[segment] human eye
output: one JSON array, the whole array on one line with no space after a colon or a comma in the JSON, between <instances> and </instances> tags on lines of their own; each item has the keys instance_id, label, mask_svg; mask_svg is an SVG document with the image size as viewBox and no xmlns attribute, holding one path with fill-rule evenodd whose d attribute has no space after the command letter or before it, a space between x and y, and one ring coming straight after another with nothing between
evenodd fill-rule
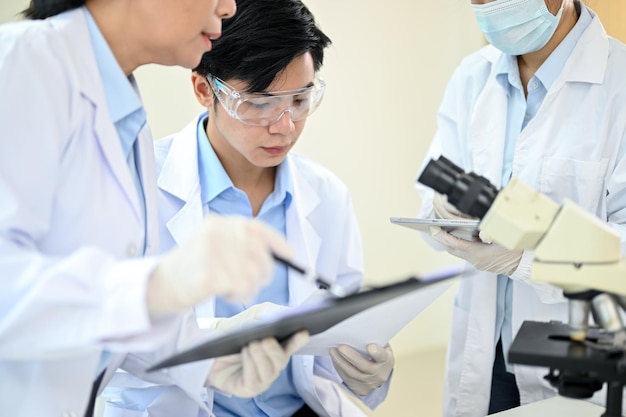
<instances>
[{"instance_id":1,"label":"human eye","mask_svg":"<svg viewBox=\"0 0 626 417\"><path fill-rule=\"evenodd\" d=\"M308 95L304 95L294 96L293 101L293 105L296 107L305 107L309 105L310 99L310 95L306 94Z\"/></svg>"},{"instance_id":2,"label":"human eye","mask_svg":"<svg viewBox=\"0 0 626 417\"><path fill-rule=\"evenodd\" d=\"M270 99L266 97L255 97L244 101L244 102L241 106L249 111L263 111L271 107L272 104Z\"/></svg>"}]
</instances>

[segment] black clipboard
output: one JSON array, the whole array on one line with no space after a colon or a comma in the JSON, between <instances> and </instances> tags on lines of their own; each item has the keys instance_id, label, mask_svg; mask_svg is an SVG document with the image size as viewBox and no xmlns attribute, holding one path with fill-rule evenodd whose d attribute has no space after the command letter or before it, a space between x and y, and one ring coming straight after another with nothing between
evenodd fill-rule
<instances>
[{"instance_id":1,"label":"black clipboard","mask_svg":"<svg viewBox=\"0 0 626 417\"><path fill-rule=\"evenodd\" d=\"M296 314L247 326L202 343L194 347L174 355L148 368L149 372L172 366L238 353L250 342L270 337L276 337L278 341L284 341L299 330L307 330L311 336L322 332L344 320L358 313L376 305L402 295L455 277L459 275L459 271L450 269L430 278L423 278L411 277L403 281L362 291L342 298L327 298L314 304L308 305Z\"/></svg>"}]
</instances>

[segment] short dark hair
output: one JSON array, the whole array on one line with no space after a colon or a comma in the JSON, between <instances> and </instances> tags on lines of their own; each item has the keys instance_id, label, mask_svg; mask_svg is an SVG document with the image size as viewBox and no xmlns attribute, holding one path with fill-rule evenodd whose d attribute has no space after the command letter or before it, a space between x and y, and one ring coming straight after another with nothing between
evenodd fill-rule
<instances>
[{"instance_id":1,"label":"short dark hair","mask_svg":"<svg viewBox=\"0 0 626 417\"><path fill-rule=\"evenodd\" d=\"M20 13L26 18L31 19L44 19L61 13L73 9L83 6L87 0L31 0L29 6Z\"/></svg>"},{"instance_id":2,"label":"short dark hair","mask_svg":"<svg viewBox=\"0 0 626 417\"><path fill-rule=\"evenodd\" d=\"M211 74L223 80L236 79L247 83L247 92L256 92L265 91L279 73L285 69L292 60L308 52L313 57L314 69L316 73L323 64L324 49L331 44L331 40L317 26L313 15L300 0L237 0L237 11L234 17L224 21L221 38L213 42L213 50L203 55L201 62L194 71L204 75Z\"/></svg>"}]
</instances>

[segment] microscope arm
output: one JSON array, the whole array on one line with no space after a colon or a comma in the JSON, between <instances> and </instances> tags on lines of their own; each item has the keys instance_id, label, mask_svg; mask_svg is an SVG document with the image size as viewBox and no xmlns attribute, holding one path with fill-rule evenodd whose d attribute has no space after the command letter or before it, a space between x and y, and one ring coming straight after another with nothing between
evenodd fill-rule
<instances>
[{"instance_id":1,"label":"microscope arm","mask_svg":"<svg viewBox=\"0 0 626 417\"><path fill-rule=\"evenodd\" d=\"M626 290L623 281L626 277L626 264L621 257L621 244L619 235L607 225L569 200L565 201L561 206L515 179L500 191L478 227L495 242L511 250L534 250L530 274L531 280L546 282L562 288L569 301L569 316L570 338L581 341L586 339L590 314L603 329L615 335L614 344L622 347L626 342L626 334L619 314L618 301L609 294L624 294Z\"/></svg>"},{"instance_id":2,"label":"microscope arm","mask_svg":"<svg viewBox=\"0 0 626 417\"><path fill-rule=\"evenodd\" d=\"M621 257L621 243L619 235L605 223L567 199L561 206L515 178L500 191L480 223L481 232L487 235L495 242L511 250L534 250L534 258L531 268L531 280L542 281L558 286L567 292L580 292L591 289L618 294L626 294L626 263Z\"/></svg>"}]
</instances>

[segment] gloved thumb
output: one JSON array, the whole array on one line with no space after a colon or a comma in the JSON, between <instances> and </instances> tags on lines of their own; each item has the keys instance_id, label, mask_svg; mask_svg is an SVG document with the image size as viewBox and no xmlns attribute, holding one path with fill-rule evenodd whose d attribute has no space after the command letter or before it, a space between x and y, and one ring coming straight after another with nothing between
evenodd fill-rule
<instances>
[{"instance_id":1,"label":"gloved thumb","mask_svg":"<svg viewBox=\"0 0 626 417\"><path fill-rule=\"evenodd\" d=\"M283 344L285 353L290 356L299 350L307 344L310 338L308 330L302 330L295 334L290 337L287 342Z\"/></svg>"},{"instance_id":2,"label":"gloved thumb","mask_svg":"<svg viewBox=\"0 0 626 417\"><path fill-rule=\"evenodd\" d=\"M367 351L373 360L377 362L384 362L388 360L390 355L389 351L386 348L376 344L369 344L367 347Z\"/></svg>"}]
</instances>

